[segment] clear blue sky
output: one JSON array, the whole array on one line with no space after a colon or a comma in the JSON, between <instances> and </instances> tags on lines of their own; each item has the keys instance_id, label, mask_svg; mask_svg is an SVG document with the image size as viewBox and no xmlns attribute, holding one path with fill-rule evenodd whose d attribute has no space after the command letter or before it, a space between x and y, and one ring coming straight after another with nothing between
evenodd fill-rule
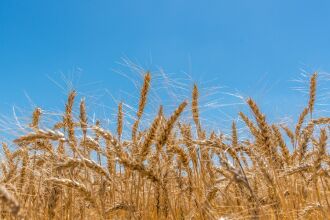
<instances>
[{"instance_id":1,"label":"clear blue sky","mask_svg":"<svg viewBox=\"0 0 330 220\"><path fill-rule=\"evenodd\" d=\"M35 104L48 108L62 105L64 94L49 78L61 82L60 72L68 75L79 67L82 71L78 85L85 85L90 82L95 82L117 95L119 90L130 91L131 84L113 70L126 71L118 64L124 56L146 68L154 69L159 66L181 78L188 72L196 82L217 79L212 85L225 86L251 96L264 95L264 99L271 100L286 111L292 107L287 104L299 105L295 98L290 97L290 80L297 78L302 69L308 71L330 71L330 1L275 0L271 1L264 0L196 1L169 0L163 1L122 1L99 0L95 1L77 0L31 0L27 1L17 0L0 0L0 113L6 112L14 105L23 106L27 104L26 92ZM281 101L286 104L280 106ZM87 89L81 86L81 90Z\"/></svg>"}]
</instances>

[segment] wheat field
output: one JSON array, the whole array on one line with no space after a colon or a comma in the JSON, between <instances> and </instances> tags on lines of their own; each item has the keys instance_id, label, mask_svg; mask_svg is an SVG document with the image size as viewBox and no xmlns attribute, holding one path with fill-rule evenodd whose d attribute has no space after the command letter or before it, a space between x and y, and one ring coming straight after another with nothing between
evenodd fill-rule
<instances>
[{"instance_id":1,"label":"wheat field","mask_svg":"<svg viewBox=\"0 0 330 220\"><path fill-rule=\"evenodd\" d=\"M249 98L245 101L253 117L248 116L250 112L240 112L239 116L249 130L249 136L241 138L237 130L237 124L233 122L229 134L218 133L214 131L207 132L200 120L199 91L197 85L193 86L190 100L184 100L166 117L163 111L163 106L159 106L158 113L146 129L140 129L143 119L152 80L150 73L146 73L141 88L140 97L134 122L130 130L122 129L125 121L122 102L118 106L116 131L107 130L98 120L93 125L87 113L84 98L79 104L81 108L74 110L76 94L75 90L69 93L62 119L50 127L41 127L40 122L43 118L43 110L36 107L25 134L17 137L11 143L2 143L2 153L0 195L0 219L7 219L223 219L330 219L330 175L330 156L327 152L330 118L325 116L315 118L313 114L315 106L318 74L314 73L310 78L309 99L294 126L281 123L270 124L253 99ZM192 119L190 123L182 119L184 112L189 113ZM129 133L130 138L123 138L123 133Z\"/></svg>"}]
</instances>

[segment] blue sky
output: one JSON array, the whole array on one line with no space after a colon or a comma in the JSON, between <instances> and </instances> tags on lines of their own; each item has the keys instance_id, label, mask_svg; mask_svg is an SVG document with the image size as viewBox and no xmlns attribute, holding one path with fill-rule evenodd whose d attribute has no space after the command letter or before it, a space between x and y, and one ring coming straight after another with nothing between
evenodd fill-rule
<instances>
[{"instance_id":1,"label":"blue sky","mask_svg":"<svg viewBox=\"0 0 330 220\"><path fill-rule=\"evenodd\" d=\"M299 94L289 88L296 85L289 80L298 78L301 71L330 71L330 20L330 1L304 1L298 0L286 1L282 0L274 1L260 0L242 1L192 1L173 0L159 1L122 1L51 0L47 1L37 0L24 1L14 0L1 0L0 5L0 113L9 112L13 106L26 106L28 102L27 94L33 103L44 108L59 108L63 105L65 94L53 81L65 86L60 74L68 77L75 76L73 80L78 90L86 94L93 89L94 93L100 88L105 88L114 96L124 96L120 91L134 92L129 81L116 73L120 71L124 72L128 69L119 64L123 62L122 58L130 59L146 69L155 70L161 67L175 77L184 78L186 73L190 75L192 80L200 84L207 81L214 86L218 85L255 97L263 103L265 111L283 113L292 112L302 104Z\"/></svg>"}]
</instances>

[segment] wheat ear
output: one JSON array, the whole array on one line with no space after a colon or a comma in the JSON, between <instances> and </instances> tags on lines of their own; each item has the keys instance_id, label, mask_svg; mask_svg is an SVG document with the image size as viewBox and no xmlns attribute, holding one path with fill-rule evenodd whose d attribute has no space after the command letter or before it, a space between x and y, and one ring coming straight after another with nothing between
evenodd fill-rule
<instances>
[{"instance_id":1,"label":"wheat ear","mask_svg":"<svg viewBox=\"0 0 330 220\"><path fill-rule=\"evenodd\" d=\"M308 105L310 114L312 118L312 114L314 109L316 93L317 76L317 72L315 72L312 76L310 80L310 85L309 100Z\"/></svg>"},{"instance_id":2,"label":"wheat ear","mask_svg":"<svg viewBox=\"0 0 330 220\"><path fill-rule=\"evenodd\" d=\"M132 130L132 140L135 141L136 139L136 135L138 128L139 123L143 113L147 102L147 97L150 86L151 75L148 71L144 76L144 80L142 88L140 93L140 97L138 109L137 114L137 118L133 125Z\"/></svg>"},{"instance_id":3,"label":"wheat ear","mask_svg":"<svg viewBox=\"0 0 330 220\"><path fill-rule=\"evenodd\" d=\"M123 129L123 103L121 102L118 106L117 122L117 133L119 141L121 140L122 133Z\"/></svg>"}]
</instances>

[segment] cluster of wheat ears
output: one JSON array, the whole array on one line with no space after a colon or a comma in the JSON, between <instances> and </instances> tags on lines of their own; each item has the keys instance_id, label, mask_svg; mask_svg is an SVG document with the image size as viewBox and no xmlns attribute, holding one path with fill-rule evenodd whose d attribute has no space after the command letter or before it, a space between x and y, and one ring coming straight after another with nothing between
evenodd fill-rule
<instances>
[{"instance_id":1,"label":"cluster of wheat ears","mask_svg":"<svg viewBox=\"0 0 330 220\"><path fill-rule=\"evenodd\" d=\"M118 106L116 133L104 129L99 121L93 124L89 123L84 99L80 102L79 115L72 114L76 93L70 91L62 119L50 129L40 128L42 110L38 107L33 113L29 132L16 138L9 147L6 143L2 143L3 155L1 166L0 201L0 219L7 219L329 219L330 213L329 197L330 193L330 157L327 150L330 117L312 118L315 102L317 74L313 74L310 80L310 92L307 106L300 115L297 124L293 128L284 124L268 124L265 116L251 98L246 101L254 117L250 118L242 112L238 113L250 132L249 138L240 139L234 121L231 134L218 134L214 132L206 132L199 118L199 94L197 86L193 86L190 108L193 120L188 124L179 119L183 112L188 110L188 101L183 101L168 118L164 114L161 105L157 115L147 129L140 129L150 87L151 77L150 73L145 73L136 118L129 133L132 137L127 140L122 138L124 114L122 104Z\"/></svg>"}]
</instances>

